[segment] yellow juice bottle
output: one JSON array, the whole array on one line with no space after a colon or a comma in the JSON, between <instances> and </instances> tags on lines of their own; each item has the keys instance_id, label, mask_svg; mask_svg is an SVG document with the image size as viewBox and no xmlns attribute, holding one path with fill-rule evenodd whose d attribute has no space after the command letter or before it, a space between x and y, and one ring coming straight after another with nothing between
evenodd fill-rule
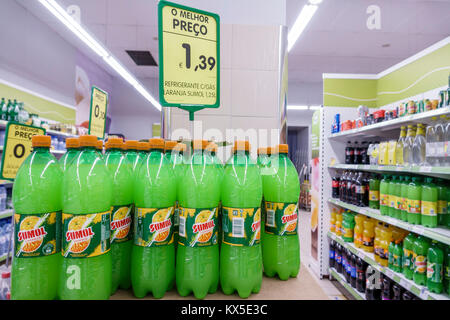
<instances>
[{"instance_id":1,"label":"yellow juice bottle","mask_svg":"<svg viewBox=\"0 0 450 320\"><path fill-rule=\"evenodd\" d=\"M388 227L390 226L386 224L382 228L381 232L381 236L380 247L381 247L380 252L380 264L385 267L387 268L388 264L389 250L388 252L390 241L391 243L392 235L392 229Z\"/></svg>"},{"instance_id":2,"label":"yellow juice bottle","mask_svg":"<svg viewBox=\"0 0 450 320\"><path fill-rule=\"evenodd\" d=\"M365 222L366 218L367 217L361 214L359 214L355 216L354 238L354 245L358 248L362 248L363 244L364 220Z\"/></svg>"},{"instance_id":3,"label":"yellow juice bottle","mask_svg":"<svg viewBox=\"0 0 450 320\"><path fill-rule=\"evenodd\" d=\"M340 211L335 213L336 217L335 228L335 233L337 236L341 236L342 234L342 227L343 217L341 209Z\"/></svg>"},{"instance_id":4,"label":"yellow juice bottle","mask_svg":"<svg viewBox=\"0 0 450 320\"><path fill-rule=\"evenodd\" d=\"M383 226L383 224L382 222L377 220L376 224L374 228L375 235L374 242L374 257L376 262L380 263L380 251L381 247L380 246L381 234L381 230Z\"/></svg>"},{"instance_id":5,"label":"yellow juice bottle","mask_svg":"<svg viewBox=\"0 0 450 320\"><path fill-rule=\"evenodd\" d=\"M374 250L374 235L375 237L374 230L374 220L368 217L367 217L363 224L364 225L363 238L363 249L367 252L373 252Z\"/></svg>"},{"instance_id":6,"label":"yellow juice bottle","mask_svg":"<svg viewBox=\"0 0 450 320\"><path fill-rule=\"evenodd\" d=\"M333 207L331 211L330 224L330 231L334 233L335 233L336 221L336 217L337 209Z\"/></svg>"}]
</instances>

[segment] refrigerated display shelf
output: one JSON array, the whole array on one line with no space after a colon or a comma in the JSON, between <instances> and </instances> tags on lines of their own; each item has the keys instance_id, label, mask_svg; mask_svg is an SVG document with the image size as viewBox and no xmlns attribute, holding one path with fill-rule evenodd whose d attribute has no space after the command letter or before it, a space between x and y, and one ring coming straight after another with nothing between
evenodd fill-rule
<instances>
[{"instance_id":1,"label":"refrigerated display shelf","mask_svg":"<svg viewBox=\"0 0 450 320\"><path fill-rule=\"evenodd\" d=\"M404 221L393 218L389 216L381 215L379 210L373 209L366 207L360 207L341 201L337 199L330 198L328 202L349 210L371 217L395 226L409 231L417 234L422 235L434 240L450 245L450 230L443 227L432 228L428 228L420 225L413 225Z\"/></svg>"},{"instance_id":2,"label":"refrigerated display shelf","mask_svg":"<svg viewBox=\"0 0 450 320\"><path fill-rule=\"evenodd\" d=\"M6 209L8 210L1 211L0 214L0 219L5 219L3 218L11 217L13 214L14 210L12 209Z\"/></svg>"},{"instance_id":3,"label":"refrigerated display shelf","mask_svg":"<svg viewBox=\"0 0 450 320\"><path fill-rule=\"evenodd\" d=\"M395 172L408 173L425 174L429 174L450 175L450 167L442 167L420 166L392 166L370 165L364 165L358 164L360 165L342 164L334 164L327 167L334 169L352 170L356 170L376 172Z\"/></svg>"},{"instance_id":4,"label":"refrigerated display shelf","mask_svg":"<svg viewBox=\"0 0 450 320\"><path fill-rule=\"evenodd\" d=\"M366 300L365 295L365 294L359 292L349 284L348 283L344 277L333 268L329 268L329 273L352 295L355 299L360 300Z\"/></svg>"},{"instance_id":5,"label":"refrigerated display shelf","mask_svg":"<svg viewBox=\"0 0 450 320\"><path fill-rule=\"evenodd\" d=\"M342 238L337 236L333 233L329 231L327 234L329 238L334 240L344 247L349 249L352 253L356 255L367 263L371 265L378 271L384 274L392 280L398 283L403 287L419 297L424 300L450 300L449 296L445 294L436 294L428 291L428 289L424 286L415 285L414 281L405 278L403 274L398 273L394 272L386 267L384 267L377 263L374 258L374 254L366 252L363 250L355 247L353 243L346 242L342 240Z\"/></svg>"},{"instance_id":6,"label":"refrigerated display shelf","mask_svg":"<svg viewBox=\"0 0 450 320\"><path fill-rule=\"evenodd\" d=\"M395 119L389 120L374 124L362 127L331 134L327 137L330 139L337 139L353 137L357 136L359 137L367 135L368 136L376 135L381 131L385 131L399 128L400 126L410 124L417 122L424 122L429 121L432 117L450 114L450 105L442 108L412 115L405 116Z\"/></svg>"}]
</instances>

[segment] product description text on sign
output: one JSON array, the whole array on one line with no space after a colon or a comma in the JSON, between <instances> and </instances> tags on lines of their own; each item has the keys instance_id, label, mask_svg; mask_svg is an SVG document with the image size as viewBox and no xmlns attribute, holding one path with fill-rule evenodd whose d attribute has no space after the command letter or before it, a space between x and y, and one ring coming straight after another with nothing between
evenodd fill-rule
<instances>
[{"instance_id":1,"label":"product description text on sign","mask_svg":"<svg viewBox=\"0 0 450 320\"><path fill-rule=\"evenodd\" d=\"M215 108L219 106L220 79L219 46L219 17L214 14L161 1L159 10L160 54L160 99L163 106L200 106L208 108Z\"/></svg>"},{"instance_id":2,"label":"product description text on sign","mask_svg":"<svg viewBox=\"0 0 450 320\"><path fill-rule=\"evenodd\" d=\"M96 87L92 87L91 100L90 118L89 125L89 134L94 135L101 139L104 139L105 129L106 117L108 98L108 94Z\"/></svg>"}]
</instances>

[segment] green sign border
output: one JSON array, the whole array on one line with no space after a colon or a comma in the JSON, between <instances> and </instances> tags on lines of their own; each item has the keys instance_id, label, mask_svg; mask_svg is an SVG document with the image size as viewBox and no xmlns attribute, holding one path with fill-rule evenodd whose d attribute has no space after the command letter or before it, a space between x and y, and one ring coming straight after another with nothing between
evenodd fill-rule
<instances>
[{"instance_id":1,"label":"green sign border","mask_svg":"<svg viewBox=\"0 0 450 320\"><path fill-rule=\"evenodd\" d=\"M0 172L0 177L5 180L15 181L13 180L15 179L4 177L3 173L4 165L5 161L4 160L7 147L7 144L9 132L9 128L11 124L20 125L26 127L34 128L39 129L44 131L43 135L46 135L46 130L45 128L28 125L17 122L11 121L9 121L5 129L5 134L3 147L2 156L2 160ZM25 161L26 157L24 160Z\"/></svg>"},{"instance_id":2,"label":"green sign border","mask_svg":"<svg viewBox=\"0 0 450 320\"><path fill-rule=\"evenodd\" d=\"M92 113L93 95L94 89L95 89L105 94L106 96L105 116L104 123L103 137L99 139L103 140L105 136L106 122L107 112L109 97L107 92L95 86L92 86L91 91L91 100L90 107L89 124L89 128L88 133L90 136L91 132L91 117Z\"/></svg>"},{"instance_id":3,"label":"green sign border","mask_svg":"<svg viewBox=\"0 0 450 320\"><path fill-rule=\"evenodd\" d=\"M217 14L197 9L174 3L162 0L158 4L158 22L159 54L159 97L160 102L163 107L176 107L190 112L191 113L206 108L219 108L220 104L220 18ZM217 40L216 44L217 48L217 90L216 103L212 105L206 105L198 104L200 105L184 104L170 104L164 100L164 75L163 42L162 19L162 9L166 6L172 6L181 9L198 13L205 15L210 16L216 20L216 32Z\"/></svg>"}]
</instances>

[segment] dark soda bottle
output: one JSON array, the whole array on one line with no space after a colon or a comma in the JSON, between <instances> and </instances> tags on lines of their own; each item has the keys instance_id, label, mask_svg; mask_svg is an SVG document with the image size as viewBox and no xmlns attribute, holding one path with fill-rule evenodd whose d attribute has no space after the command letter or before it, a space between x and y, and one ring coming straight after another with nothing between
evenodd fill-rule
<instances>
[{"instance_id":1,"label":"dark soda bottle","mask_svg":"<svg viewBox=\"0 0 450 320\"><path fill-rule=\"evenodd\" d=\"M399 285L395 283L392 287L393 295L392 300L402 300L403 288Z\"/></svg>"},{"instance_id":2,"label":"dark soda bottle","mask_svg":"<svg viewBox=\"0 0 450 320\"><path fill-rule=\"evenodd\" d=\"M392 300L392 284L390 279L386 277L383 278L382 290L381 297L382 295L382 300Z\"/></svg>"},{"instance_id":3,"label":"dark soda bottle","mask_svg":"<svg viewBox=\"0 0 450 320\"><path fill-rule=\"evenodd\" d=\"M413 300L415 299L415 295L408 291L404 291L406 292L403 292L402 296L402 300Z\"/></svg>"},{"instance_id":4,"label":"dark soda bottle","mask_svg":"<svg viewBox=\"0 0 450 320\"><path fill-rule=\"evenodd\" d=\"M341 253L341 263L342 265L341 269L341 273L344 277L346 280L347 268L347 250L343 247L342 246Z\"/></svg>"},{"instance_id":5,"label":"dark soda bottle","mask_svg":"<svg viewBox=\"0 0 450 320\"><path fill-rule=\"evenodd\" d=\"M332 198L339 198L339 193L340 179L337 175L332 178Z\"/></svg>"},{"instance_id":6,"label":"dark soda bottle","mask_svg":"<svg viewBox=\"0 0 450 320\"><path fill-rule=\"evenodd\" d=\"M332 240L330 241L329 258L329 266L330 268L334 268L335 264L335 244L336 244L334 240Z\"/></svg>"},{"instance_id":7,"label":"dark soda bottle","mask_svg":"<svg viewBox=\"0 0 450 320\"><path fill-rule=\"evenodd\" d=\"M353 164L361 164L362 160L361 157L361 149L358 144L358 142L355 142L354 153L354 160Z\"/></svg>"},{"instance_id":8,"label":"dark soda bottle","mask_svg":"<svg viewBox=\"0 0 450 320\"><path fill-rule=\"evenodd\" d=\"M346 202L349 203L353 203L353 194L354 188L353 190L354 184L354 180L353 178L356 173L357 172L350 172L347 178L347 189L346 194L347 192Z\"/></svg>"},{"instance_id":9,"label":"dark soda bottle","mask_svg":"<svg viewBox=\"0 0 450 320\"><path fill-rule=\"evenodd\" d=\"M338 243L336 243L335 248L335 262L334 266L337 272L340 273L342 272L342 251L341 253L342 246Z\"/></svg>"},{"instance_id":10,"label":"dark soda bottle","mask_svg":"<svg viewBox=\"0 0 450 320\"><path fill-rule=\"evenodd\" d=\"M351 268L351 281L350 283L353 288L356 288L357 270L356 272L356 257L353 253L351 256L351 264L350 262Z\"/></svg>"},{"instance_id":11,"label":"dark soda bottle","mask_svg":"<svg viewBox=\"0 0 450 320\"><path fill-rule=\"evenodd\" d=\"M369 265L366 271L366 288L365 290L366 300L380 300L380 294L381 292L379 282L379 277L380 275L378 271L370 265Z\"/></svg>"},{"instance_id":12,"label":"dark soda bottle","mask_svg":"<svg viewBox=\"0 0 450 320\"><path fill-rule=\"evenodd\" d=\"M369 205L369 188L370 178L368 174L364 173L363 176L363 181L362 181L364 189L363 204L364 207L368 207Z\"/></svg>"},{"instance_id":13,"label":"dark soda bottle","mask_svg":"<svg viewBox=\"0 0 450 320\"><path fill-rule=\"evenodd\" d=\"M363 165L369 164L369 159L367 151L368 150L368 146L366 141L364 141L362 142L361 153L361 164L365 164Z\"/></svg>"},{"instance_id":14,"label":"dark soda bottle","mask_svg":"<svg viewBox=\"0 0 450 320\"><path fill-rule=\"evenodd\" d=\"M352 254L350 250L348 249L346 249L346 277L347 283L351 284L351 256Z\"/></svg>"},{"instance_id":15,"label":"dark soda bottle","mask_svg":"<svg viewBox=\"0 0 450 320\"><path fill-rule=\"evenodd\" d=\"M363 184L363 176L362 172L359 172L355 181L355 193L356 197L355 201L355 205L362 207L364 206L364 188L365 188Z\"/></svg>"},{"instance_id":16,"label":"dark soda bottle","mask_svg":"<svg viewBox=\"0 0 450 320\"><path fill-rule=\"evenodd\" d=\"M341 178L340 183L340 188L339 199L344 202L346 202L346 193L347 183L347 179L349 172L347 171L346 170Z\"/></svg>"},{"instance_id":17,"label":"dark soda bottle","mask_svg":"<svg viewBox=\"0 0 450 320\"><path fill-rule=\"evenodd\" d=\"M359 257L357 257L356 260L356 287L357 291L362 293L363 292L365 291L365 286L366 282L365 275L365 271L366 263Z\"/></svg>"},{"instance_id":18,"label":"dark soda bottle","mask_svg":"<svg viewBox=\"0 0 450 320\"><path fill-rule=\"evenodd\" d=\"M354 162L354 148L349 140L345 149L345 164L353 164Z\"/></svg>"}]
</instances>

